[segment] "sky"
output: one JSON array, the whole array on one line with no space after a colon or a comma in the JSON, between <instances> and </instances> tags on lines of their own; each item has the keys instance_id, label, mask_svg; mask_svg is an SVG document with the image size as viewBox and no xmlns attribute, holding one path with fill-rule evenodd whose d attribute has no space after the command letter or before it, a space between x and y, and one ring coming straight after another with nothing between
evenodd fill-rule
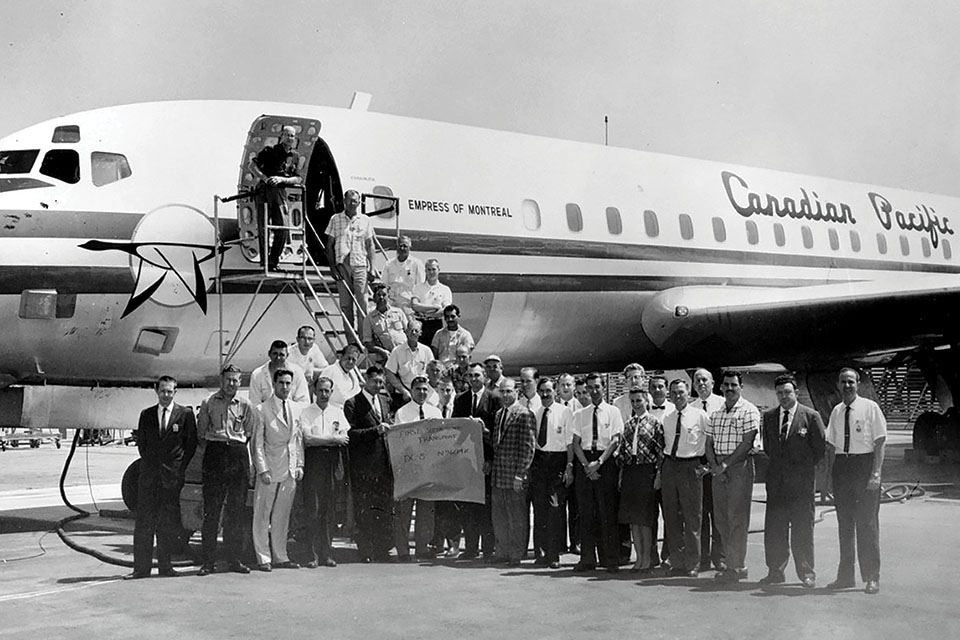
<instances>
[{"instance_id":1,"label":"sky","mask_svg":"<svg viewBox=\"0 0 960 640\"><path fill-rule=\"evenodd\" d=\"M348 106L354 90L372 94L371 111L596 143L604 142L604 116L608 116L610 145L960 196L960 45L960 6L954 0L736 1L595 0L591 2L496 0L478 2L353 0L349 2L287 0L234 2L205 0L3 0L0 5L0 136L45 119L96 107L168 99L238 99Z\"/></svg>"}]
</instances>

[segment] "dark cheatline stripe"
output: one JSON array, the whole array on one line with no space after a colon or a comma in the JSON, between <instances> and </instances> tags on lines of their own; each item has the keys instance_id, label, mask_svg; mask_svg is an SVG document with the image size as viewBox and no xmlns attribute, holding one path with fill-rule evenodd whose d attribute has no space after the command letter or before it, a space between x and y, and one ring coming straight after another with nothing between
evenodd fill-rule
<instances>
[{"instance_id":1,"label":"dark cheatline stripe","mask_svg":"<svg viewBox=\"0 0 960 640\"><path fill-rule=\"evenodd\" d=\"M795 254L785 255L756 251L728 250L678 246L646 245L520 237L489 236L476 234L422 231L401 229L401 234L410 236L413 241L413 252L422 259L438 254L449 253L534 256L645 261L755 265L911 272L960 273L960 265L936 263L922 264L838 256L799 255ZM395 249L395 231L391 229L378 229L378 235L386 250Z\"/></svg>"},{"instance_id":2,"label":"dark cheatline stripe","mask_svg":"<svg viewBox=\"0 0 960 640\"><path fill-rule=\"evenodd\" d=\"M144 215L143 213L80 211L36 210L0 209L0 238L10 237L34 238L39 237L62 238L129 240L136 226ZM234 239L238 237L238 227L235 219L223 219L220 224L224 240Z\"/></svg>"},{"instance_id":3,"label":"dark cheatline stripe","mask_svg":"<svg viewBox=\"0 0 960 640\"><path fill-rule=\"evenodd\" d=\"M446 273L443 281L457 293L500 292L548 292L609 291L632 292L659 291L682 285L726 284L732 286L799 286L819 283L802 280L786 279L771 280L750 278L734 280L727 278L713 278L620 276L615 274L600 276L512 274L466 274ZM54 289L62 293L115 294L130 294L135 286L129 267L57 267L13 266L0 269L0 295L18 295L25 289ZM256 282L224 282L224 294L253 294L256 289ZM274 293L282 287L282 280L266 281L261 289L261 293Z\"/></svg>"}]
</instances>

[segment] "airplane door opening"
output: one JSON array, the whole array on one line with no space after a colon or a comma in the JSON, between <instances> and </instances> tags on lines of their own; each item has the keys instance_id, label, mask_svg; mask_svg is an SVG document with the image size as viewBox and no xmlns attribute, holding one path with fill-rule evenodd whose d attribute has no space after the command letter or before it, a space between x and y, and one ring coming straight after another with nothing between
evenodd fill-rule
<instances>
[{"instance_id":1,"label":"airplane door opening","mask_svg":"<svg viewBox=\"0 0 960 640\"><path fill-rule=\"evenodd\" d=\"M326 142L322 138L317 138L310 157L305 179L306 197L306 210L308 218L316 232L322 238L331 217L336 213L343 211L343 192L337 167L333 156ZM326 254L319 245L318 238L307 232L307 246L311 255L318 264L327 264Z\"/></svg>"}]
</instances>

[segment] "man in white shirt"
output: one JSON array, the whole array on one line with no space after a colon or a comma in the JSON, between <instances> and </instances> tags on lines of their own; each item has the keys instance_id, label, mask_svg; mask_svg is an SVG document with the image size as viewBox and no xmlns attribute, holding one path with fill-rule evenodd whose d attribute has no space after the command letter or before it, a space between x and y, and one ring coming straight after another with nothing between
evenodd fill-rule
<instances>
[{"instance_id":1,"label":"man in white shirt","mask_svg":"<svg viewBox=\"0 0 960 640\"><path fill-rule=\"evenodd\" d=\"M342 408L346 401L360 392L362 385L360 374L356 367L361 351L358 345L349 342L341 352L338 360L321 371L318 376L329 378L333 383L333 392L330 398L331 403Z\"/></svg>"},{"instance_id":2,"label":"man in white shirt","mask_svg":"<svg viewBox=\"0 0 960 640\"><path fill-rule=\"evenodd\" d=\"M287 363L298 366L303 370L309 389L313 392L315 376L330 364L315 341L315 328L305 324L298 329L296 341L289 345Z\"/></svg>"},{"instance_id":3,"label":"man in white shirt","mask_svg":"<svg viewBox=\"0 0 960 640\"><path fill-rule=\"evenodd\" d=\"M449 304L443 310L443 318L446 326L438 331L433 337L430 345L437 359L445 365L452 365L456 359L457 348L465 347L471 352L475 346L474 338L471 333L459 324L460 310L456 304Z\"/></svg>"},{"instance_id":4,"label":"man in white shirt","mask_svg":"<svg viewBox=\"0 0 960 640\"><path fill-rule=\"evenodd\" d=\"M666 541L673 575L698 576L700 560L700 539L702 500L702 482L698 471L704 451L708 421L707 415L695 405L688 404L689 394L686 381L676 378L670 382L670 392L675 410L667 415L664 422L664 455L661 471L662 506Z\"/></svg>"},{"instance_id":5,"label":"man in white shirt","mask_svg":"<svg viewBox=\"0 0 960 640\"><path fill-rule=\"evenodd\" d=\"M395 540L399 562L410 562L409 543L409 534L414 503L416 501L415 538L415 553L418 560L433 559L437 555L428 548L434 534L435 514L435 505L433 501L409 498L395 502ZM426 402L430 389L427 376L417 375L411 382L411 401L397 410L394 425L390 428L397 428L403 425L429 419L439 419L443 416L437 407Z\"/></svg>"},{"instance_id":6,"label":"man in white shirt","mask_svg":"<svg viewBox=\"0 0 960 640\"><path fill-rule=\"evenodd\" d=\"M268 354L269 360L251 373L248 395L250 402L256 405L264 403L274 395L273 382L276 371L281 370L290 370L293 374L293 381L290 393L290 399L295 402L305 404L310 402L308 385L302 369L298 366L288 362L288 346L283 340L275 340L271 344Z\"/></svg>"},{"instance_id":7,"label":"man in white shirt","mask_svg":"<svg viewBox=\"0 0 960 640\"><path fill-rule=\"evenodd\" d=\"M356 332L359 328L359 321L367 312L367 297L366 293L368 273L376 278L378 274L373 266L374 258L374 231L369 219L358 211L361 200L360 194L355 190L349 190L344 193L344 211L332 216L325 231L327 237L326 252L329 265L337 270L341 279L338 283L339 301L343 316L344 328L350 336L348 325Z\"/></svg>"},{"instance_id":8,"label":"man in white shirt","mask_svg":"<svg viewBox=\"0 0 960 640\"><path fill-rule=\"evenodd\" d=\"M572 465L565 474L564 482L567 489L566 494L566 518L569 540L568 551L573 554L579 555L579 541L580 519L576 496L576 492L572 489L574 478ZM556 402L563 405L570 410L572 415L584 406L579 401L575 395L576 379L571 373L562 373L557 379L557 386L558 396Z\"/></svg>"},{"instance_id":9,"label":"man in white shirt","mask_svg":"<svg viewBox=\"0 0 960 640\"><path fill-rule=\"evenodd\" d=\"M700 562L700 571L708 571L711 566L721 572L726 569L726 562L723 544L714 514L713 499L712 474L703 474L703 507L702 511L700 541L701 545ZM709 416L715 412L722 409L724 405L724 398L714 392L714 381L713 374L705 368L697 368L693 377L693 388L696 396L691 398L690 403L699 407Z\"/></svg>"},{"instance_id":10,"label":"man in white shirt","mask_svg":"<svg viewBox=\"0 0 960 640\"><path fill-rule=\"evenodd\" d=\"M576 379L571 373L562 373L557 379L557 396L556 401L562 404L574 413L582 407L574 392Z\"/></svg>"},{"instance_id":11,"label":"man in white shirt","mask_svg":"<svg viewBox=\"0 0 960 640\"><path fill-rule=\"evenodd\" d=\"M624 368L623 373L626 391L614 399L612 403L621 413L621 416L625 424L634 414L629 395L629 390L636 387L646 390L647 386L645 378L645 370L643 366L637 363L630 363Z\"/></svg>"},{"instance_id":12,"label":"man in white shirt","mask_svg":"<svg viewBox=\"0 0 960 640\"><path fill-rule=\"evenodd\" d=\"M881 472L884 459L887 428L885 417L877 403L858 394L860 375L855 369L845 368L840 371L838 383L843 401L832 410L826 432L826 442L835 455L832 473L839 536L840 560L836 580L828 585L828 589L843 589L855 586L854 561L858 555L861 577L866 583L865 593L874 594L879 592L880 557L879 534L879 504L881 485Z\"/></svg>"},{"instance_id":13,"label":"man in white shirt","mask_svg":"<svg viewBox=\"0 0 960 640\"><path fill-rule=\"evenodd\" d=\"M388 384L393 394L395 405L409 402L411 396L409 390L414 378L426 374L426 367L429 362L434 359L432 351L425 345L419 342L422 330L422 324L417 320L411 320L406 327L406 341L393 349L390 354L384 367Z\"/></svg>"},{"instance_id":14,"label":"man in white shirt","mask_svg":"<svg viewBox=\"0 0 960 640\"><path fill-rule=\"evenodd\" d=\"M674 405L668 400L667 381L663 374L655 373L648 378L648 387L651 398L648 410L649 414L665 424L666 417L676 410ZM659 524L655 522L652 528L653 547L651 551L652 567L661 565L661 560L665 563L669 557L669 544L665 534L660 553L656 551ZM661 489L655 489L656 502L662 514L663 506Z\"/></svg>"},{"instance_id":15,"label":"man in white shirt","mask_svg":"<svg viewBox=\"0 0 960 640\"><path fill-rule=\"evenodd\" d=\"M415 285L411 295L411 305L414 311L416 319L420 320L423 326L423 331L420 340L425 345L431 345L434 336L443 326L443 309L453 303L452 292L449 287L439 282L440 265L437 259L431 258L425 262L425 282Z\"/></svg>"},{"instance_id":16,"label":"man in white shirt","mask_svg":"<svg viewBox=\"0 0 960 640\"><path fill-rule=\"evenodd\" d=\"M486 357L483 362L484 373L486 380L485 385L487 390L495 393L499 393L499 383L503 375L503 367L502 360L499 355L491 354Z\"/></svg>"},{"instance_id":17,"label":"man in white shirt","mask_svg":"<svg viewBox=\"0 0 960 640\"><path fill-rule=\"evenodd\" d=\"M259 407L260 418L255 425L252 442L252 456L257 475L256 479L252 530L259 571L270 572L273 567L298 569L299 565L289 560L286 547L290 516L297 482L303 474L302 439L298 422L299 415L305 405L290 398L294 375L292 371L280 369L274 373L274 394Z\"/></svg>"},{"instance_id":18,"label":"man in white shirt","mask_svg":"<svg viewBox=\"0 0 960 640\"><path fill-rule=\"evenodd\" d=\"M585 383L592 403L574 414L572 446L575 457L575 488L577 493L581 519L581 551L580 560L574 568L574 572L585 572L596 569L598 556L610 573L619 572L619 550L617 520L617 496L619 474L613 456L623 430L623 422L619 410L603 400L604 390L602 374L592 373L586 377ZM599 529L600 536L599 546L594 533Z\"/></svg>"},{"instance_id":19,"label":"man in white shirt","mask_svg":"<svg viewBox=\"0 0 960 640\"><path fill-rule=\"evenodd\" d=\"M533 367L523 367L520 371L520 392L518 401L522 406L534 412L542 406L540 397L537 392L538 382L540 378L538 370Z\"/></svg>"},{"instance_id":20,"label":"man in white shirt","mask_svg":"<svg viewBox=\"0 0 960 640\"><path fill-rule=\"evenodd\" d=\"M305 517L308 533L308 547L311 558L306 565L309 569L320 566L337 567L332 554L332 536L336 519L337 486L341 483L346 473L346 447L349 442L349 424L341 407L330 402L334 385L331 379L321 376L316 381L314 392L317 401L301 412L299 420L304 450L303 480L302 485Z\"/></svg>"},{"instance_id":21,"label":"man in white shirt","mask_svg":"<svg viewBox=\"0 0 960 640\"><path fill-rule=\"evenodd\" d=\"M534 546L536 559L535 564L547 565L551 568L559 568L559 554L566 549L566 527L565 508L567 488L563 480L566 470L573 471L572 432L573 415L569 408L557 402L553 382L550 378L540 378L536 386L542 405L534 412L537 428L536 447L530 471L530 492L532 497L534 513Z\"/></svg>"},{"instance_id":22,"label":"man in white shirt","mask_svg":"<svg viewBox=\"0 0 960 640\"><path fill-rule=\"evenodd\" d=\"M425 267L422 261L411 254L412 242L409 236L400 236L397 241L396 257L387 262L383 275L384 282L389 288L389 298L391 305L399 308L410 317L414 313L411 304L411 298L414 286L425 282Z\"/></svg>"}]
</instances>

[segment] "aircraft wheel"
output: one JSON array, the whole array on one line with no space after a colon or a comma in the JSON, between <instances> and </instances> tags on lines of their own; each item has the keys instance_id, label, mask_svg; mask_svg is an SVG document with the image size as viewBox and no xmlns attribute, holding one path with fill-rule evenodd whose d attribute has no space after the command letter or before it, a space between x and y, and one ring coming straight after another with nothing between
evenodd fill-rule
<instances>
[{"instance_id":1,"label":"aircraft wheel","mask_svg":"<svg viewBox=\"0 0 960 640\"><path fill-rule=\"evenodd\" d=\"M57 449L60 449L61 447L61 442L59 438L55 440L55 445Z\"/></svg>"},{"instance_id":2,"label":"aircraft wheel","mask_svg":"<svg viewBox=\"0 0 960 640\"><path fill-rule=\"evenodd\" d=\"M142 461L139 458L130 464L124 473L121 483L121 493L123 501L128 509L135 512L138 502L139 467Z\"/></svg>"},{"instance_id":3,"label":"aircraft wheel","mask_svg":"<svg viewBox=\"0 0 960 640\"><path fill-rule=\"evenodd\" d=\"M930 411L922 413L918 416L914 424L912 438L913 448L928 455L938 455L940 447L940 427L942 420L941 415L935 412Z\"/></svg>"},{"instance_id":4,"label":"aircraft wheel","mask_svg":"<svg viewBox=\"0 0 960 640\"><path fill-rule=\"evenodd\" d=\"M38 440L31 440L30 443L30 448L39 448L40 446L40 441Z\"/></svg>"}]
</instances>

